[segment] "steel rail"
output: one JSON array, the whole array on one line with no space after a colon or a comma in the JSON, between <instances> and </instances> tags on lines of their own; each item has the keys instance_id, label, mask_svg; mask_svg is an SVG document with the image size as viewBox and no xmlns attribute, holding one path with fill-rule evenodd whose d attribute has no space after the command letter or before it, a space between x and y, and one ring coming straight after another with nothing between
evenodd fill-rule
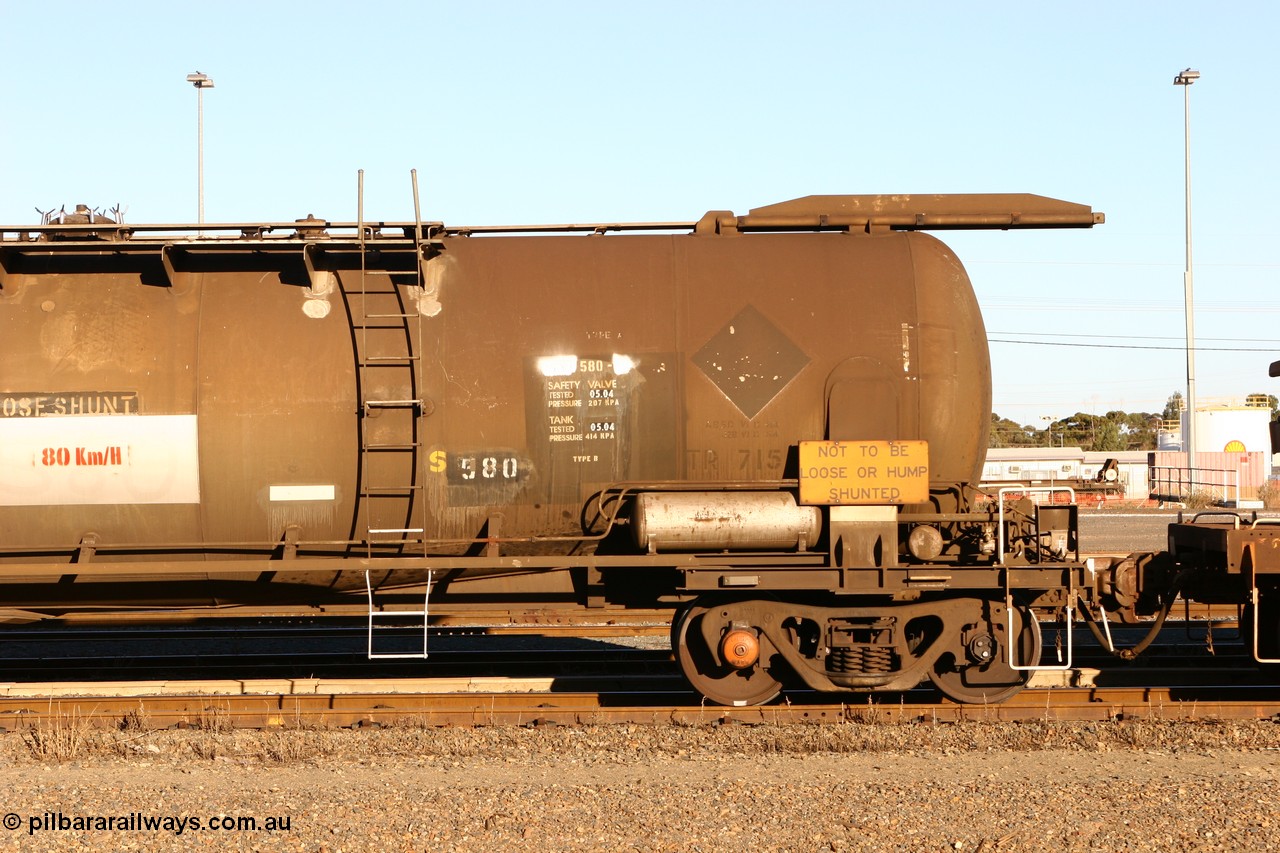
<instances>
[{"instance_id":1,"label":"steel rail","mask_svg":"<svg viewBox=\"0 0 1280 853\"><path fill-rule=\"evenodd\" d=\"M0 728L6 731L35 730L56 725L120 729L124 720L142 721L147 728L263 729L280 728L355 728L375 726L468 726L593 725L630 723L674 725L836 723L939 723L969 721L1009 722L1037 720L1069 721L1270 719L1280 717L1280 688L1063 688L1026 691L1000 705L963 705L907 694L869 698L865 703L816 704L790 703L741 708L689 703L682 695L665 692L646 694L466 692L431 693L337 692L218 695L72 696L37 698L0 698Z\"/></svg>"}]
</instances>

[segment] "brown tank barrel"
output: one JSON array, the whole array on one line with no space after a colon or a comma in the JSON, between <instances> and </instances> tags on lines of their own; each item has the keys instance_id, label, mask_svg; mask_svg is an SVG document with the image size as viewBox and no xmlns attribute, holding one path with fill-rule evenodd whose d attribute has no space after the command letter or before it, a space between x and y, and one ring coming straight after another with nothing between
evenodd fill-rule
<instances>
[{"instance_id":1,"label":"brown tank barrel","mask_svg":"<svg viewBox=\"0 0 1280 853\"><path fill-rule=\"evenodd\" d=\"M604 487L623 482L696 484L774 482L786 476L797 442L822 439L928 440L931 478L940 483L975 482L983 460L990 412L990 372L983 322L965 271L950 249L919 228L1084 226L1102 220L1086 208L1031 196L816 196L754 210L745 217L713 212L697 224L566 226L554 236L432 226L428 243L410 241L411 226L376 223L362 242L342 223L203 225L204 235L174 236L172 226L95 226L93 240L75 240L74 225L0 230L0 548L70 547L90 536L108 546L189 543L202 553L300 540L342 548L385 534L446 543L500 535L511 538L581 534L584 504Z\"/></svg>"}]
</instances>

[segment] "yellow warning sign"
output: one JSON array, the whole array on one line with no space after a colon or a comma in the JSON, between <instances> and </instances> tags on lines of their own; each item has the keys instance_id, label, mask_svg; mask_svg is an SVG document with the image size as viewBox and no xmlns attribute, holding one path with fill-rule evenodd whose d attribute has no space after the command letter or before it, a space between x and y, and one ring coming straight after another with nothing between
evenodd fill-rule
<instances>
[{"instance_id":1,"label":"yellow warning sign","mask_svg":"<svg viewBox=\"0 0 1280 853\"><path fill-rule=\"evenodd\" d=\"M928 500L929 471L928 466L928 442L921 440L902 441L803 441L799 443L800 503L806 505L877 505L922 503Z\"/></svg>"}]
</instances>

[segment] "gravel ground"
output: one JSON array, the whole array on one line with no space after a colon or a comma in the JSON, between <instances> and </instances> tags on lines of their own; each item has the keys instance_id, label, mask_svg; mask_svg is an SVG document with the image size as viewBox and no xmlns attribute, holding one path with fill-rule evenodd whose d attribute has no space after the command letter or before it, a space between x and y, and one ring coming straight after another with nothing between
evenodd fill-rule
<instances>
[{"instance_id":1,"label":"gravel ground","mask_svg":"<svg viewBox=\"0 0 1280 853\"><path fill-rule=\"evenodd\" d=\"M1081 550L1087 553L1128 553L1142 551L1157 551L1167 549L1167 526L1178 519L1177 510L1160 510L1141 508L1107 508L1103 509L1082 509L1079 514L1079 533Z\"/></svg>"},{"instance_id":2,"label":"gravel ground","mask_svg":"<svg viewBox=\"0 0 1280 853\"><path fill-rule=\"evenodd\" d=\"M1099 509L1081 508L1079 515L1079 533L1081 550L1086 553L1126 553L1142 551L1159 551L1167 548L1167 525L1178 520L1179 510L1113 506ZM1277 518L1276 511L1257 511L1260 518ZM1198 512L1194 510L1182 510L1184 517L1189 522ZM1252 518L1252 511L1240 511L1240 515L1247 520ZM1223 513L1228 510L1204 510Z\"/></svg>"},{"instance_id":3,"label":"gravel ground","mask_svg":"<svg viewBox=\"0 0 1280 853\"><path fill-rule=\"evenodd\" d=\"M46 732L44 740L15 734L0 736L0 765L5 794L0 850L131 849L547 851L910 850L1280 850L1277 786L1280 775L1280 725L1271 721L1240 723L1167 723L1137 720L1107 723L996 723L787 726L383 729L373 731L163 732ZM200 819L201 829L134 829L138 820ZM210 827L221 816L256 819L257 829ZM109 815L125 826L82 828L76 822ZM271 818L288 820L288 828L266 829Z\"/></svg>"}]
</instances>

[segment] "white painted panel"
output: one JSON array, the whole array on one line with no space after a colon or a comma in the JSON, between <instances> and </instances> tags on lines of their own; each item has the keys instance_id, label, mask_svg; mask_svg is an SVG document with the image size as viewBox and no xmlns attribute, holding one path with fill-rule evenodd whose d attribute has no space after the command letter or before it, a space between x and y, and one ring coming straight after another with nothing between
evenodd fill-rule
<instances>
[{"instance_id":1,"label":"white painted panel","mask_svg":"<svg viewBox=\"0 0 1280 853\"><path fill-rule=\"evenodd\" d=\"M0 506L147 504L185 504L200 503L197 417L193 415L113 416L0 418Z\"/></svg>"},{"instance_id":2,"label":"white painted panel","mask_svg":"<svg viewBox=\"0 0 1280 853\"><path fill-rule=\"evenodd\" d=\"M271 485L269 492L271 502L284 501L334 501L336 493L335 485Z\"/></svg>"}]
</instances>

